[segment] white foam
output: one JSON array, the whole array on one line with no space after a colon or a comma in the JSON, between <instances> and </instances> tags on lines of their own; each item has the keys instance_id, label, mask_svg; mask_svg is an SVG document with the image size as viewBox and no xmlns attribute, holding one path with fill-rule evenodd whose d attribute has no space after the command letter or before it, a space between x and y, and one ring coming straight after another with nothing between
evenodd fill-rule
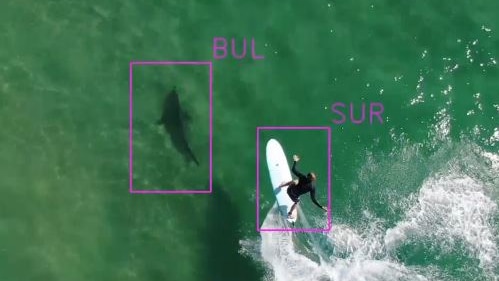
<instances>
[{"instance_id":1,"label":"white foam","mask_svg":"<svg viewBox=\"0 0 499 281\"><path fill-rule=\"evenodd\" d=\"M499 171L499 156L489 152L484 152L482 155L491 161L491 166L493 170Z\"/></svg>"},{"instance_id":2,"label":"white foam","mask_svg":"<svg viewBox=\"0 0 499 281\"><path fill-rule=\"evenodd\" d=\"M319 243L308 250L323 258L316 259L303 251L305 245L296 239L296 235L289 232L262 232L260 240L247 243L245 247L258 254L260 261L268 266L268 275L265 280L269 281L294 280L364 281L391 280L453 280L444 269L436 265L412 266L404 264L396 255L401 246L416 241L430 242L432 248L440 249L443 254L448 250L461 250L463 244L468 256L477 260L486 280L495 280L499 262L498 231L491 220L498 214L498 206L491 197L490 166L497 171L499 156L491 153L475 151L474 146L466 146L457 150L458 153L449 159L446 165L437 165L443 172L427 177L416 193L404 197L394 196L389 203L404 206L401 220L391 228L386 228L386 221L376 217L366 209L363 210L364 218L354 226L347 224L333 224L333 229L325 237L321 234L309 234L307 241L313 240L312 244ZM283 226L274 206L265 219L262 228L279 228ZM404 149L412 146L401 145L405 148L390 155L398 164L411 162L412 149ZM359 175L360 179L370 179L369 173L378 173L378 169L373 169L371 164L379 162L371 156L367 161L372 161ZM484 155L490 162L485 163L475 156ZM313 217L314 225L323 219ZM306 221L306 214L300 212L300 217ZM440 159L445 153L437 153L436 158ZM436 159L427 159L430 163Z\"/></svg>"},{"instance_id":3,"label":"white foam","mask_svg":"<svg viewBox=\"0 0 499 281\"><path fill-rule=\"evenodd\" d=\"M495 128L494 131L494 133L490 136L489 140L488 140L491 145L493 146L498 143L499 143L499 128Z\"/></svg>"},{"instance_id":4,"label":"white foam","mask_svg":"<svg viewBox=\"0 0 499 281\"><path fill-rule=\"evenodd\" d=\"M497 204L486 195L481 183L465 175L455 174L432 177L425 182L419 192L417 203L407 211L405 220L401 221L394 228L386 230L385 245L392 249L406 241L408 237L427 238L440 241L442 247L452 247L457 239L465 242L471 254L480 261L480 267L486 271L493 271L499 256L495 238L497 234L491 224L492 218L497 211Z\"/></svg>"},{"instance_id":5,"label":"white foam","mask_svg":"<svg viewBox=\"0 0 499 281\"><path fill-rule=\"evenodd\" d=\"M446 108L444 108L437 112L435 118L436 122L437 123L433 125L432 131L429 133L433 135L433 141L442 141L446 140L451 130L451 119L449 114L448 113Z\"/></svg>"},{"instance_id":6,"label":"white foam","mask_svg":"<svg viewBox=\"0 0 499 281\"><path fill-rule=\"evenodd\" d=\"M328 234L327 241L344 253L344 258L331 257L318 264L304 255L298 253L293 240L293 235L289 232L261 232L261 253L263 260L271 267L273 274L267 279L278 281L284 280L303 281L308 280L353 281L371 281L382 280L386 281L405 280L433 280L417 273L415 269L410 269L386 256L380 259L373 258L383 251L383 246L379 235L372 235L373 228L367 229L365 233L360 233L345 225L337 226ZM268 228L280 226L280 219L274 210L267 215L262 227Z\"/></svg>"}]
</instances>

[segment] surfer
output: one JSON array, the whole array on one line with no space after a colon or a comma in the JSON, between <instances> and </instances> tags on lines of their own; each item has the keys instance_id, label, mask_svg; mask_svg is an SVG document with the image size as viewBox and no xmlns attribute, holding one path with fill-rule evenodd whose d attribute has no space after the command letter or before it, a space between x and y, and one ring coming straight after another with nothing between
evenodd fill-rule
<instances>
[{"instance_id":1,"label":"surfer","mask_svg":"<svg viewBox=\"0 0 499 281\"><path fill-rule=\"evenodd\" d=\"M327 211L327 208L318 203L315 197L315 187L316 175L312 172L308 173L307 176L301 173L297 170L296 165L300 159L297 155L293 155L294 164L293 162L292 172L298 177L298 180L295 180L281 184L279 187L280 188L287 186L289 186L287 190L288 195L294 203L287 215L290 216L296 207L299 202L299 196L310 192L311 199L314 204L325 211Z\"/></svg>"}]
</instances>

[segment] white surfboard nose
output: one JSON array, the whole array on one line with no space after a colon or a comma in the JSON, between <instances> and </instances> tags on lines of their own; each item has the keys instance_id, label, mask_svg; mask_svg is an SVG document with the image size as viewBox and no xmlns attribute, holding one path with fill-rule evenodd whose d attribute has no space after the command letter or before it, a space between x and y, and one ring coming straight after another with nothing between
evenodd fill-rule
<instances>
[{"instance_id":1,"label":"white surfboard nose","mask_svg":"<svg viewBox=\"0 0 499 281\"><path fill-rule=\"evenodd\" d=\"M278 145L280 146L279 142L275 139L271 138L273 139L268 140L267 144L266 145L267 151L269 148L270 147L276 147Z\"/></svg>"}]
</instances>

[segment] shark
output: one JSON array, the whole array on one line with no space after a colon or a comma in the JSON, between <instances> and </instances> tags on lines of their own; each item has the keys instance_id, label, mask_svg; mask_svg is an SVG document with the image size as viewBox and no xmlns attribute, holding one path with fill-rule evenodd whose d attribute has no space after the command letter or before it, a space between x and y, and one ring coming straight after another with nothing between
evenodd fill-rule
<instances>
[{"instance_id":1,"label":"shark","mask_svg":"<svg viewBox=\"0 0 499 281\"><path fill-rule=\"evenodd\" d=\"M191 118L186 111L182 109L176 88L174 87L166 96L163 103L161 117L157 122L158 125L162 125L165 130L170 136L173 145L178 152L183 155L187 162L193 161L199 167L199 162L192 150L187 139L186 133L187 125L191 122Z\"/></svg>"}]
</instances>

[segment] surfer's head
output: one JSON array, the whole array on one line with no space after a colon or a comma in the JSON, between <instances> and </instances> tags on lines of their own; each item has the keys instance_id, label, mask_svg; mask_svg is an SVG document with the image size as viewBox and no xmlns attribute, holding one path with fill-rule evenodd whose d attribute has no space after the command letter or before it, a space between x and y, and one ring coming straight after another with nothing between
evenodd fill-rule
<instances>
[{"instance_id":1,"label":"surfer's head","mask_svg":"<svg viewBox=\"0 0 499 281\"><path fill-rule=\"evenodd\" d=\"M315 181L316 180L316 176L315 173L311 172L307 174L307 178L312 181Z\"/></svg>"}]
</instances>

